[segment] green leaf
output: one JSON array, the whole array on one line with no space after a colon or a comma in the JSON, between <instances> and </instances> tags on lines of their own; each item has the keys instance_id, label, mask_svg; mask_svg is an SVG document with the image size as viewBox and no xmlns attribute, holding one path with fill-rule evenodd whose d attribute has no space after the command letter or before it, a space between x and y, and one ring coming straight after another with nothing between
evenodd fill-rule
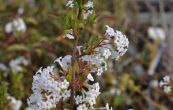
<instances>
[{"instance_id":1,"label":"green leaf","mask_svg":"<svg viewBox=\"0 0 173 110\"><path fill-rule=\"evenodd\" d=\"M26 45L20 44L16 44L9 46L7 49L7 51L28 51L29 49Z\"/></svg>"},{"instance_id":2,"label":"green leaf","mask_svg":"<svg viewBox=\"0 0 173 110\"><path fill-rule=\"evenodd\" d=\"M71 82L73 73L73 67L71 65L68 70L68 74L67 74L66 78L68 82Z\"/></svg>"},{"instance_id":3,"label":"green leaf","mask_svg":"<svg viewBox=\"0 0 173 110\"><path fill-rule=\"evenodd\" d=\"M6 86L2 84L0 84L0 108L3 110L8 110L9 100L7 98L7 86Z\"/></svg>"},{"instance_id":4,"label":"green leaf","mask_svg":"<svg viewBox=\"0 0 173 110\"><path fill-rule=\"evenodd\" d=\"M11 95L19 99L21 99L24 95L24 91L23 93L24 89L24 86L22 81L23 79L23 74L21 73L12 73L11 76L11 80L10 91L8 91Z\"/></svg>"},{"instance_id":5,"label":"green leaf","mask_svg":"<svg viewBox=\"0 0 173 110\"><path fill-rule=\"evenodd\" d=\"M116 95L118 96L115 96L114 100L114 104L117 106L119 106L123 104L124 102L124 97L120 95Z\"/></svg>"}]
</instances>

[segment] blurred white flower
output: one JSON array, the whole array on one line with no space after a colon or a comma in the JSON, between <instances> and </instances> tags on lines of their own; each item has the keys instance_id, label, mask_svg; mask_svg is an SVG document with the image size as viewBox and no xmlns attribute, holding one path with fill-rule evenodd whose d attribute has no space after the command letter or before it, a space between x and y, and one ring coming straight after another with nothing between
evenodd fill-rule
<instances>
[{"instance_id":1,"label":"blurred white flower","mask_svg":"<svg viewBox=\"0 0 173 110\"><path fill-rule=\"evenodd\" d=\"M76 47L80 56L82 54L81 49L82 48L84 47L82 46L78 46Z\"/></svg>"},{"instance_id":2,"label":"blurred white flower","mask_svg":"<svg viewBox=\"0 0 173 110\"><path fill-rule=\"evenodd\" d=\"M18 12L19 14L23 14L24 12L24 6L23 8L22 6L18 8Z\"/></svg>"},{"instance_id":3,"label":"blurred white flower","mask_svg":"<svg viewBox=\"0 0 173 110\"><path fill-rule=\"evenodd\" d=\"M167 75L163 77L163 81L169 83L170 81L170 76Z\"/></svg>"},{"instance_id":4,"label":"blurred white flower","mask_svg":"<svg viewBox=\"0 0 173 110\"><path fill-rule=\"evenodd\" d=\"M89 15L93 14L93 10L85 10L83 15L83 19L86 20L87 19Z\"/></svg>"},{"instance_id":5,"label":"blurred white flower","mask_svg":"<svg viewBox=\"0 0 173 110\"><path fill-rule=\"evenodd\" d=\"M169 86L163 86L163 89L165 93L169 93L171 91L171 87Z\"/></svg>"},{"instance_id":6,"label":"blurred white flower","mask_svg":"<svg viewBox=\"0 0 173 110\"><path fill-rule=\"evenodd\" d=\"M158 87L159 83L157 80L152 80L150 83L151 87L155 87L154 88Z\"/></svg>"},{"instance_id":7,"label":"blurred white flower","mask_svg":"<svg viewBox=\"0 0 173 110\"><path fill-rule=\"evenodd\" d=\"M163 77L163 81L162 79L159 84L161 88L162 87L163 87L163 91L166 93L169 93L171 90L171 86L169 85L170 81L170 76L167 75Z\"/></svg>"},{"instance_id":8,"label":"blurred white flower","mask_svg":"<svg viewBox=\"0 0 173 110\"><path fill-rule=\"evenodd\" d=\"M7 33L11 33L13 30L13 24L10 22L6 24L5 27L5 32Z\"/></svg>"},{"instance_id":9,"label":"blurred white flower","mask_svg":"<svg viewBox=\"0 0 173 110\"><path fill-rule=\"evenodd\" d=\"M21 32L25 32L26 31L26 27L25 23L22 18L18 17L16 18L11 22L10 22L5 25L5 32L8 33L15 32L16 31Z\"/></svg>"},{"instance_id":10,"label":"blurred white flower","mask_svg":"<svg viewBox=\"0 0 173 110\"><path fill-rule=\"evenodd\" d=\"M21 100L17 100L13 97L11 96L7 96L7 99L10 100L10 110L20 110L20 109L22 105L22 104Z\"/></svg>"},{"instance_id":11,"label":"blurred white flower","mask_svg":"<svg viewBox=\"0 0 173 110\"><path fill-rule=\"evenodd\" d=\"M66 34L66 37L69 39L74 39L75 37L73 35L73 31L74 30L70 29L70 32Z\"/></svg>"},{"instance_id":12,"label":"blurred white flower","mask_svg":"<svg viewBox=\"0 0 173 110\"><path fill-rule=\"evenodd\" d=\"M110 108L108 102L106 105L106 110L113 110L111 106Z\"/></svg>"},{"instance_id":13,"label":"blurred white flower","mask_svg":"<svg viewBox=\"0 0 173 110\"><path fill-rule=\"evenodd\" d=\"M0 63L0 70L3 71L7 71L8 70L7 66L2 63Z\"/></svg>"},{"instance_id":14,"label":"blurred white flower","mask_svg":"<svg viewBox=\"0 0 173 110\"><path fill-rule=\"evenodd\" d=\"M73 8L74 4L74 0L68 0L66 4L67 7Z\"/></svg>"},{"instance_id":15,"label":"blurred white flower","mask_svg":"<svg viewBox=\"0 0 173 110\"><path fill-rule=\"evenodd\" d=\"M67 35L66 33L66 37L70 39L74 39L74 36L72 34L68 33Z\"/></svg>"},{"instance_id":16,"label":"blurred white flower","mask_svg":"<svg viewBox=\"0 0 173 110\"><path fill-rule=\"evenodd\" d=\"M83 17L84 21L85 20L87 19L89 15L93 14L94 11L93 10L94 4L93 6L93 1L88 1L88 2L84 4L84 7L88 9L84 10Z\"/></svg>"},{"instance_id":17,"label":"blurred white flower","mask_svg":"<svg viewBox=\"0 0 173 110\"><path fill-rule=\"evenodd\" d=\"M84 6L88 8L93 8L94 6L93 7L93 2L92 1L88 1Z\"/></svg>"},{"instance_id":18,"label":"blurred white flower","mask_svg":"<svg viewBox=\"0 0 173 110\"><path fill-rule=\"evenodd\" d=\"M15 59L14 59L9 62L9 65L12 71L16 73L22 71L22 69L21 65L23 65L27 66L28 65L28 61L23 57L19 57Z\"/></svg>"},{"instance_id":19,"label":"blurred white flower","mask_svg":"<svg viewBox=\"0 0 173 110\"><path fill-rule=\"evenodd\" d=\"M164 41L166 37L166 34L163 28L157 27L149 27L148 30L149 37L155 40L159 40Z\"/></svg>"},{"instance_id":20,"label":"blurred white flower","mask_svg":"<svg viewBox=\"0 0 173 110\"><path fill-rule=\"evenodd\" d=\"M93 76L89 73L87 77L88 80L90 81L94 81L94 80Z\"/></svg>"}]
</instances>

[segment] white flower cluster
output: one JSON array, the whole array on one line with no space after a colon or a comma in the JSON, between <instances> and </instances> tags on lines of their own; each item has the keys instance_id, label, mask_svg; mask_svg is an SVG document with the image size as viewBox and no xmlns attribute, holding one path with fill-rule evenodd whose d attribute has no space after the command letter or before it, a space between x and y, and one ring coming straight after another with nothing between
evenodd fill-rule
<instances>
[{"instance_id":1,"label":"white flower cluster","mask_svg":"<svg viewBox=\"0 0 173 110\"><path fill-rule=\"evenodd\" d=\"M121 56L125 54L127 50L129 43L129 42L125 35L124 36L121 32L117 31L115 32L112 28L107 25L107 29L105 35L106 35L106 39L101 43L99 47L95 48L95 50L96 54L92 55L85 55L81 57L81 60L89 63L93 65L93 69L89 72L93 73L97 73L98 76L100 76L103 72L107 70L107 66L106 59L108 59L110 57L117 59ZM88 77L90 81L91 79L92 81L91 75Z\"/></svg>"},{"instance_id":2,"label":"white flower cluster","mask_svg":"<svg viewBox=\"0 0 173 110\"><path fill-rule=\"evenodd\" d=\"M88 1L85 5L84 3L84 7L86 8L84 11L83 15L83 19L86 20L87 19L89 15L93 14L93 9L94 5L93 7L93 1Z\"/></svg>"},{"instance_id":3,"label":"white flower cluster","mask_svg":"<svg viewBox=\"0 0 173 110\"><path fill-rule=\"evenodd\" d=\"M5 32L8 33L17 32L15 31L20 32L25 32L26 30L26 25L23 19L19 17L16 18L12 21L6 24L5 27Z\"/></svg>"},{"instance_id":4,"label":"white flower cluster","mask_svg":"<svg viewBox=\"0 0 173 110\"><path fill-rule=\"evenodd\" d=\"M171 87L169 85L170 81L170 77L169 76L165 76L164 75L163 80L160 81L160 87L163 87L163 89L165 93L169 93L171 91Z\"/></svg>"},{"instance_id":5,"label":"white flower cluster","mask_svg":"<svg viewBox=\"0 0 173 110\"><path fill-rule=\"evenodd\" d=\"M100 88L99 83L94 83L93 85L89 85L88 90L89 91L83 90L81 97L80 95L77 95L75 98L75 102L78 106L78 108L81 108L81 104L85 103L86 104L89 106L86 108L93 108L93 105L96 104L96 100L97 96L101 93L99 92ZM82 106L84 106L83 104ZM83 110L82 108L81 110Z\"/></svg>"},{"instance_id":6,"label":"white flower cluster","mask_svg":"<svg viewBox=\"0 0 173 110\"><path fill-rule=\"evenodd\" d=\"M10 102L10 110L20 110L22 104L21 100L18 100L11 96L7 96L7 98Z\"/></svg>"},{"instance_id":7,"label":"white flower cluster","mask_svg":"<svg viewBox=\"0 0 173 110\"><path fill-rule=\"evenodd\" d=\"M2 63L0 63L0 71L2 71L6 72L8 69L6 65Z\"/></svg>"},{"instance_id":8,"label":"white flower cluster","mask_svg":"<svg viewBox=\"0 0 173 110\"><path fill-rule=\"evenodd\" d=\"M107 29L105 35L106 36L108 41L104 41L107 42L108 42L112 44L113 45L106 45L105 47L109 48L111 52L111 57L117 59L119 59L119 57L125 54L128 48L129 42L127 38L124 34L121 33L123 32L117 31L115 33L114 29L107 25L106 26ZM114 43L111 43L112 42Z\"/></svg>"},{"instance_id":9,"label":"white flower cluster","mask_svg":"<svg viewBox=\"0 0 173 110\"><path fill-rule=\"evenodd\" d=\"M94 11L93 10L94 4L93 6L93 1L90 0L88 1L84 4L83 19L86 20L87 19L89 15L93 14ZM73 8L74 6L74 0L68 0L66 4L67 7Z\"/></svg>"},{"instance_id":10,"label":"white flower cluster","mask_svg":"<svg viewBox=\"0 0 173 110\"><path fill-rule=\"evenodd\" d=\"M96 104L96 99L100 93L100 88L99 83L95 82L94 84L94 81L93 74L100 76L103 72L107 70L107 65L106 60L110 57L118 59L121 56L127 51L127 49L129 42L125 35L118 31L114 32L114 30L108 26L105 27L107 27L106 34L106 38L101 42L99 46L94 49L94 53L90 55L86 55L86 54L82 55L85 50L80 51L82 50L80 49L84 49L83 46L77 46L76 48L80 56L79 59L75 59L80 61L79 62L90 66L89 72L86 78L85 84L81 83L81 87L87 87L85 88L81 88L81 91L77 91L81 93L81 95L74 96L75 100L75 104L77 105L77 110L94 110L94 104ZM70 97L70 91L69 82L63 77L61 77L57 79L57 75L53 70L54 66L51 66L44 69L40 69L34 77L32 91L33 89L34 94L28 99L28 103L30 107L39 110L48 109L56 107L56 104L62 99L64 100ZM63 72L68 73L69 66L72 64L72 57L71 55L67 55L64 57L60 57L55 60L56 61L54 62L59 64ZM112 110L107 104L106 107L102 107L103 110ZM115 51L117 53L115 57L114 55ZM88 3L88 4L90 7L90 3ZM78 80L80 79L76 79L74 80ZM87 83L90 82L92 83Z\"/></svg>"},{"instance_id":11,"label":"white flower cluster","mask_svg":"<svg viewBox=\"0 0 173 110\"><path fill-rule=\"evenodd\" d=\"M68 0L66 4L67 7L73 8L74 4L74 0Z\"/></svg>"},{"instance_id":12,"label":"white flower cluster","mask_svg":"<svg viewBox=\"0 0 173 110\"><path fill-rule=\"evenodd\" d=\"M92 66L91 70L87 77L87 80L93 82L94 80L92 74L96 74L99 76L105 71L107 70L107 65L106 60L110 57L117 59L124 54L127 50L129 42L125 35L118 31L115 32L112 27L106 26L107 28L105 35L106 35L106 39L96 48L93 50L95 51L94 54L90 55L85 55L81 57L80 58L81 61L86 62L89 64L93 65ZM93 104L94 106L97 97L100 93L99 90L100 88L98 83L94 83L93 85L89 85L88 87L88 91L84 90L82 91L82 95L77 95L75 98L76 103L78 106L78 110L87 110L87 108L92 109L94 109ZM107 104L106 107L101 109L112 110L112 108L109 109L109 107ZM81 55L81 50L78 50L80 53Z\"/></svg>"},{"instance_id":13,"label":"white flower cluster","mask_svg":"<svg viewBox=\"0 0 173 110\"><path fill-rule=\"evenodd\" d=\"M16 73L22 71L22 69L21 65L23 65L27 66L28 65L28 61L23 57L19 57L15 59L14 59L9 62L9 65L12 71Z\"/></svg>"},{"instance_id":14,"label":"white flower cluster","mask_svg":"<svg viewBox=\"0 0 173 110\"><path fill-rule=\"evenodd\" d=\"M69 82L65 79L63 78L59 79L53 78L57 76L56 75L54 71L54 67L52 66L48 66L48 67L42 70L43 69L38 70L36 74L33 78L32 89L34 93L29 98L27 101L29 106L30 107L35 110L42 110L54 108L56 107L56 105L60 100L61 99L65 100L70 97L70 90L68 90L69 84Z\"/></svg>"}]
</instances>

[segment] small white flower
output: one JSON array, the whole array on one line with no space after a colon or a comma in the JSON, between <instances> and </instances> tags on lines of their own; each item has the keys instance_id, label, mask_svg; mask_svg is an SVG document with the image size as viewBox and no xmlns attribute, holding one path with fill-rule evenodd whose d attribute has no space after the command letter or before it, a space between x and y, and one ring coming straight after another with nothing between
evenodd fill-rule
<instances>
[{"instance_id":1,"label":"small white flower","mask_svg":"<svg viewBox=\"0 0 173 110\"><path fill-rule=\"evenodd\" d=\"M7 71L8 70L7 66L2 63L0 63L0 70L3 71Z\"/></svg>"},{"instance_id":2,"label":"small white flower","mask_svg":"<svg viewBox=\"0 0 173 110\"><path fill-rule=\"evenodd\" d=\"M103 68L98 68L97 73L98 77L99 76L103 73Z\"/></svg>"},{"instance_id":3,"label":"small white flower","mask_svg":"<svg viewBox=\"0 0 173 110\"><path fill-rule=\"evenodd\" d=\"M88 80L90 81L94 81L94 80L93 76L89 73L87 77Z\"/></svg>"},{"instance_id":4,"label":"small white flower","mask_svg":"<svg viewBox=\"0 0 173 110\"><path fill-rule=\"evenodd\" d=\"M74 4L74 0L68 0L66 4L67 7L73 8Z\"/></svg>"},{"instance_id":5,"label":"small white flower","mask_svg":"<svg viewBox=\"0 0 173 110\"><path fill-rule=\"evenodd\" d=\"M163 89L165 93L169 93L171 91L171 87L169 86L163 86Z\"/></svg>"},{"instance_id":6,"label":"small white flower","mask_svg":"<svg viewBox=\"0 0 173 110\"><path fill-rule=\"evenodd\" d=\"M5 32L7 33L11 33L13 30L13 24L10 22L6 24L5 27Z\"/></svg>"},{"instance_id":7,"label":"small white flower","mask_svg":"<svg viewBox=\"0 0 173 110\"><path fill-rule=\"evenodd\" d=\"M171 91L171 87L169 85L170 81L170 77L167 75L168 76L164 76L163 79L164 80L161 80L159 84L161 88L162 86L165 93L169 93Z\"/></svg>"},{"instance_id":8,"label":"small white flower","mask_svg":"<svg viewBox=\"0 0 173 110\"><path fill-rule=\"evenodd\" d=\"M21 32L25 32L26 31L26 27L25 23L22 18L19 17L19 18L14 19L13 21L13 25L15 30Z\"/></svg>"},{"instance_id":9,"label":"small white flower","mask_svg":"<svg viewBox=\"0 0 173 110\"><path fill-rule=\"evenodd\" d=\"M70 39L74 39L74 36L71 34L69 33L65 36Z\"/></svg>"},{"instance_id":10,"label":"small white flower","mask_svg":"<svg viewBox=\"0 0 173 110\"><path fill-rule=\"evenodd\" d=\"M92 1L89 1L83 6L89 9L84 10L83 17L84 21L85 20L87 19L89 15L93 14L93 6L94 8L93 3Z\"/></svg>"},{"instance_id":11,"label":"small white flower","mask_svg":"<svg viewBox=\"0 0 173 110\"><path fill-rule=\"evenodd\" d=\"M75 102L77 105L82 103L83 101L83 96L81 96L77 95L75 98Z\"/></svg>"},{"instance_id":12,"label":"small white flower","mask_svg":"<svg viewBox=\"0 0 173 110\"><path fill-rule=\"evenodd\" d=\"M106 110L112 110L112 106L111 108L109 108L109 104L107 102L106 106Z\"/></svg>"},{"instance_id":13,"label":"small white flower","mask_svg":"<svg viewBox=\"0 0 173 110\"><path fill-rule=\"evenodd\" d=\"M74 39L75 37L73 35L73 30L71 28L70 30L66 35L67 38L70 39Z\"/></svg>"},{"instance_id":14,"label":"small white flower","mask_svg":"<svg viewBox=\"0 0 173 110\"><path fill-rule=\"evenodd\" d=\"M26 27L25 23L22 18L18 17L19 18L15 18L12 22L7 23L5 26L5 32L8 33L15 32L16 31L21 32L25 32L26 31Z\"/></svg>"},{"instance_id":15,"label":"small white flower","mask_svg":"<svg viewBox=\"0 0 173 110\"><path fill-rule=\"evenodd\" d=\"M17 100L13 97L12 96L8 96L7 99L10 100L10 107L11 109L9 110L19 110L20 109L22 104L21 100Z\"/></svg>"},{"instance_id":16,"label":"small white flower","mask_svg":"<svg viewBox=\"0 0 173 110\"><path fill-rule=\"evenodd\" d=\"M114 29L107 25L105 27L107 28L106 31L105 35L108 36L112 37L113 35L114 37L115 33Z\"/></svg>"},{"instance_id":17,"label":"small white flower","mask_svg":"<svg viewBox=\"0 0 173 110\"><path fill-rule=\"evenodd\" d=\"M81 49L82 48L84 47L82 46L78 46L76 47L80 56L82 54Z\"/></svg>"},{"instance_id":18,"label":"small white flower","mask_svg":"<svg viewBox=\"0 0 173 110\"><path fill-rule=\"evenodd\" d=\"M70 55L66 55L64 58L60 57L55 60L54 62L58 62L62 68L63 70L67 71L68 68L71 63L71 60L72 56Z\"/></svg>"},{"instance_id":19,"label":"small white flower","mask_svg":"<svg viewBox=\"0 0 173 110\"><path fill-rule=\"evenodd\" d=\"M22 6L18 8L18 12L19 14L23 14L24 12L24 6L23 8Z\"/></svg>"},{"instance_id":20,"label":"small white flower","mask_svg":"<svg viewBox=\"0 0 173 110\"><path fill-rule=\"evenodd\" d=\"M167 84L168 83L166 83L161 80L159 83L160 87L161 87Z\"/></svg>"},{"instance_id":21,"label":"small white flower","mask_svg":"<svg viewBox=\"0 0 173 110\"><path fill-rule=\"evenodd\" d=\"M88 110L85 104L80 104L77 108L77 110Z\"/></svg>"},{"instance_id":22,"label":"small white flower","mask_svg":"<svg viewBox=\"0 0 173 110\"><path fill-rule=\"evenodd\" d=\"M88 1L84 6L88 8L93 8L93 2L92 1Z\"/></svg>"},{"instance_id":23,"label":"small white flower","mask_svg":"<svg viewBox=\"0 0 173 110\"><path fill-rule=\"evenodd\" d=\"M111 56L111 52L109 48L103 47L99 47L95 49L96 51L101 53L104 58L105 56L105 59L107 59Z\"/></svg>"},{"instance_id":24,"label":"small white flower","mask_svg":"<svg viewBox=\"0 0 173 110\"><path fill-rule=\"evenodd\" d=\"M104 55L106 59L110 58L108 57L111 56L111 53L109 49L104 49L103 52L103 57Z\"/></svg>"},{"instance_id":25,"label":"small white flower","mask_svg":"<svg viewBox=\"0 0 173 110\"><path fill-rule=\"evenodd\" d=\"M89 15L93 14L93 10L85 10L83 14L83 19L86 20L87 19Z\"/></svg>"},{"instance_id":26,"label":"small white flower","mask_svg":"<svg viewBox=\"0 0 173 110\"><path fill-rule=\"evenodd\" d=\"M168 75L163 77L163 81L169 83L170 81L170 77Z\"/></svg>"},{"instance_id":27,"label":"small white flower","mask_svg":"<svg viewBox=\"0 0 173 110\"><path fill-rule=\"evenodd\" d=\"M22 71L22 69L21 64L26 66L27 64L28 66L28 62L24 57L20 57L18 58L17 58L13 60L10 61L9 65L12 71L16 73Z\"/></svg>"}]
</instances>

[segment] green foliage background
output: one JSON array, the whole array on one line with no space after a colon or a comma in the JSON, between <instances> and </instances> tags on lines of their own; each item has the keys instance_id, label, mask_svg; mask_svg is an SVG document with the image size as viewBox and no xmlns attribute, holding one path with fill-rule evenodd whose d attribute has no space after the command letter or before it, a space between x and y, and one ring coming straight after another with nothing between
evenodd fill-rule
<instances>
[{"instance_id":1,"label":"green foliage background","mask_svg":"<svg viewBox=\"0 0 173 110\"><path fill-rule=\"evenodd\" d=\"M109 24L119 30L125 32L130 40L131 45L138 49L138 43L140 43L140 39L144 39L146 45L148 45L147 38L142 30L146 30L141 26L133 26L133 24L127 23L130 16L135 18L138 14L139 11L136 6L136 0L94 0L94 5L95 15L90 17L88 24L77 22L74 18L74 22L69 22L68 19L73 19L73 12L65 7L66 0L35 0L35 7L26 2L26 0L0 0L0 63L2 63L9 67L9 61L18 57L23 56L27 58L29 65L27 66L23 66L23 71L19 73L15 73L10 70L6 72L0 70L0 110L9 110L9 101L7 98L7 94L9 94L17 99L22 100L22 106L21 110L25 109L27 107L26 100L32 93L31 88L32 82L32 78L36 71L41 67L45 67L53 62L57 57L62 56L67 54L71 54L72 46L72 42L64 38L64 33L68 32L70 28L70 24L74 24L74 26L86 27L81 33L80 44L84 44L88 47L98 42L97 38L104 34L104 25ZM96 106L105 106L104 103L109 102L114 109L123 110L130 108L134 108L136 110L145 110L149 108L147 102L147 93L146 93L149 89L148 77L138 76L133 73L133 63L131 62L127 65L122 62L132 58L135 64L145 65L147 66L149 65L144 58L148 58L145 54L143 58L141 53L146 53L148 48L144 46L141 51L134 53L141 55L140 58L134 58L133 54L128 53L121 60L116 62L114 60L113 65L114 69L110 68L108 72L104 74L104 76L97 79L101 84L101 91L104 93L98 98L98 102ZM4 30L5 24L14 19L17 13L18 7L24 7L24 12L21 16L24 20L27 26L27 31L24 33L16 33L16 35L6 34ZM152 96L152 104L156 109L165 110L168 108L170 108L173 103L171 98L166 95L158 89L154 89ZM110 94L110 90L120 90L122 94L116 93ZM136 30L135 36L129 32L132 30ZM159 76L155 76L156 78L160 78L162 74ZM165 101L171 103L166 105ZM93 22L95 24L92 26ZM163 99L166 97L168 99Z\"/></svg>"}]
</instances>

